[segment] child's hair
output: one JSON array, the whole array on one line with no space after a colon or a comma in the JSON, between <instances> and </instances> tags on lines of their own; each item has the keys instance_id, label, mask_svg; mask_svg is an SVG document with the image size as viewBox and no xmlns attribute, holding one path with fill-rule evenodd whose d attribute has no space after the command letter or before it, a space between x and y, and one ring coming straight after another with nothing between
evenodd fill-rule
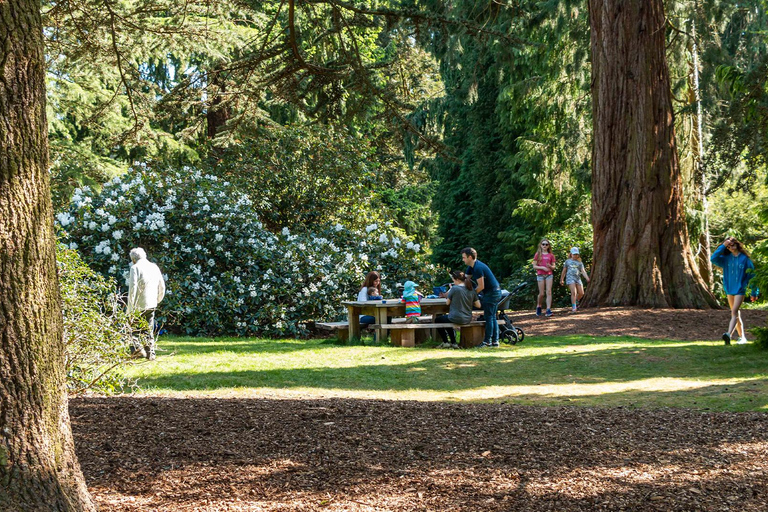
<instances>
[{"instance_id":1,"label":"child's hair","mask_svg":"<svg viewBox=\"0 0 768 512\"><path fill-rule=\"evenodd\" d=\"M730 240L732 244L734 244L739 251L744 254L749 258L751 259L751 255L743 246L740 241L734 237L730 237L729 240Z\"/></svg>"},{"instance_id":2,"label":"child's hair","mask_svg":"<svg viewBox=\"0 0 768 512\"><path fill-rule=\"evenodd\" d=\"M380 279L379 273L375 271L372 271L367 274L362 286L366 288L370 288L372 287L376 288L378 292L377 295L381 294L380 293L380 283L378 287L374 286L375 281Z\"/></svg>"},{"instance_id":3,"label":"child's hair","mask_svg":"<svg viewBox=\"0 0 768 512\"><path fill-rule=\"evenodd\" d=\"M552 247L550 242L547 238L543 238L538 245L537 250L534 256L534 260L537 262L541 259L542 251L542 244L546 242L548 247L547 252L551 254L552 252Z\"/></svg>"},{"instance_id":4,"label":"child's hair","mask_svg":"<svg viewBox=\"0 0 768 512\"><path fill-rule=\"evenodd\" d=\"M379 291L376 287L372 286L369 286L367 290L367 294L370 296L379 296Z\"/></svg>"},{"instance_id":5,"label":"child's hair","mask_svg":"<svg viewBox=\"0 0 768 512\"><path fill-rule=\"evenodd\" d=\"M466 288L471 291L475 289L472 281L470 277L463 272L456 270L450 272L452 279L457 280L463 281Z\"/></svg>"}]
</instances>

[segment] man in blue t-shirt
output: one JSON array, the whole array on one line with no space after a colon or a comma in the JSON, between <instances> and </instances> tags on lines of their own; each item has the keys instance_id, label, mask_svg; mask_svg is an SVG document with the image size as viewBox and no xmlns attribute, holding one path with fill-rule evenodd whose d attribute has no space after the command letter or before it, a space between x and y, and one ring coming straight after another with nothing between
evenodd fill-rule
<instances>
[{"instance_id":1,"label":"man in blue t-shirt","mask_svg":"<svg viewBox=\"0 0 768 512\"><path fill-rule=\"evenodd\" d=\"M485 320L485 332L484 341L478 347L499 347L499 332L496 311L496 307L501 297L501 292L499 283L488 266L477 259L477 253L475 249L470 247L466 247L461 251L462 259L467 266L466 274L471 277L476 284L475 290L478 294L482 294L481 299L481 303Z\"/></svg>"}]
</instances>

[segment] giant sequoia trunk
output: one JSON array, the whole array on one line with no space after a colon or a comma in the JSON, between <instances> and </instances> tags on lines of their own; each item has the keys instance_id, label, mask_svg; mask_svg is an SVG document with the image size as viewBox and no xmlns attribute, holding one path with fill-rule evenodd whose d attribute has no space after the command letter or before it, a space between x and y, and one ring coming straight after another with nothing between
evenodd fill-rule
<instances>
[{"instance_id":1,"label":"giant sequoia trunk","mask_svg":"<svg viewBox=\"0 0 768 512\"><path fill-rule=\"evenodd\" d=\"M65 384L61 313L54 248L55 242L47 166L48 154L45 108L44 61L40 2L33 0L0 0L0 153L0 511L24 511L93 510L75 454L69 422Z\"/></svg>"},{"instance_id":2,"label":"giant sequoia trunk","mask_svg":"<svg viewBox=\"0 0 768 512\"><path fill-rule=\"evenodd\" d=\"M636 305L648 307L717 307L717 303L702 281L690 248L684 215L681 179L675 144L674 126L668 70L665 57L665 19L662 0L590 0L591 52L593 70L592 91L594 132L592 200L594 235L594 252L592 280L584 300L587 305Z\"/></svg>"}]
</instances>

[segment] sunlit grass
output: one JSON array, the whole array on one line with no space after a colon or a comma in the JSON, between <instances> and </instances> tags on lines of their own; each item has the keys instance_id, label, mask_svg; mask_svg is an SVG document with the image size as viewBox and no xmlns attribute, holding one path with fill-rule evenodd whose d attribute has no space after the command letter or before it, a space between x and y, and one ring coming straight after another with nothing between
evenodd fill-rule
<instances>
[{"instance_id":1,"label":"sunlit grass","mask_svg":"<svg viewBox=\"0 0 768 512\"><path fill-rule=\"evenodd\" d=\"M573 336L530 338L518 346L495 349L454 351L423 347L408 349L385 346L338 346L319 340L294 340L161 338L159 356L156 362L138 364L128 369L128 377L138 379L141 393L180 396L225 396L319 398L337 397L405 400L494 401L522 404L651 407L684 407L714 410L768 410L768 353L750 345L726 347L714 342L645 341L634 338Z\"/></svg>"}]
</instances>

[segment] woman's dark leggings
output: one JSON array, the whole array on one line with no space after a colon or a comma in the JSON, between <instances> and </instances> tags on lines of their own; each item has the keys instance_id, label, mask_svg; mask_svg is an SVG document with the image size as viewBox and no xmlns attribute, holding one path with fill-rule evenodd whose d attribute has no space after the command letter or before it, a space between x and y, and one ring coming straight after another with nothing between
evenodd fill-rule
<instances>
[{"instance_id":1,"label":"woman's dark leggings","mask_svg":"<svg viewBox=\"0 0 768 512\"><path fill-rule=\"evenodd\" d=\"M438 332L444 343L450 339L450 343L455 344L456 340L454 331L452 327L442 328L437 329ZM434 323L453 323L449 320L448 315L441 315L434 318Z\"/></svg>"}]
</instances>

